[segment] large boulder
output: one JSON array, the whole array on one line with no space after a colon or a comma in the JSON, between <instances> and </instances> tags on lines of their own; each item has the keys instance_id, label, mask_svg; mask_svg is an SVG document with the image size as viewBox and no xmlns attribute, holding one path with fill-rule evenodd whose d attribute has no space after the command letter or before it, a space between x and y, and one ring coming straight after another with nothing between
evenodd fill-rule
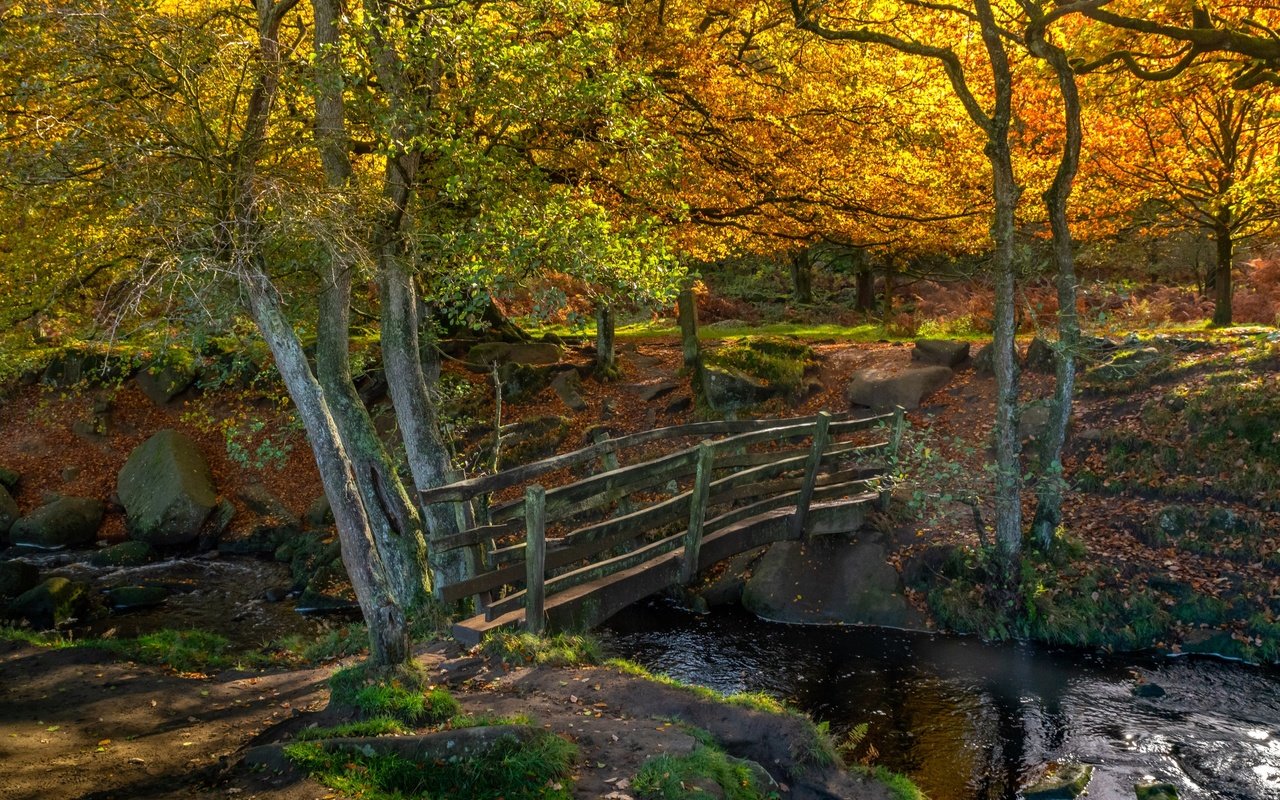
<instances>
[{"instance_id":1,"label":"large boulder","mask_svg":"<svg viewBox=\"0 0 1280 800\"><path fill-rule=\"evenodd\" d=\"M888 563L889 548L882 534L864 529L852 540L837 536L821 537L805 541L785 541L774 544L755 565L743 589L742 602L747 609L766 619L792 623L861 624L923 629L923 621L906 600L903 586L897 571Z\"/></svg>"},{"instance_id":2,"label":"large boulder","mask_svg":"<svg viewBox=\"0 0 1280 800\"><path fill-rule=\"evenodd\" d=\"M132 452L118 477L117 492L124 509L131 538L158 546L189 544L196 540L206 520L217 503L217 498L208 464L194 441L180 432L170 429L158 432Z\"/></svg>"},{"instance_id":3,"label":"large boulder","mask_svg":"<svg viewBox=\"0 0 1280 800\"><path fill-rule=\"evenodd\" d=\"M703 373L703 386L708 404L717 412L724 413L752 406L769 397L771 393L766 383L739 370L719 367L706 367Z\"/></svg>"},{"instance_id":4,"label":"large boulder","mask_svg":"<svg viewBox=\"0 0 1280 800\"><path fill-rule=\"evenodd\" d=\"M10 531L11 543L44 549L61 549L67 547L82 547L94 544L106 509L102 502L92 498L62 497L35 510L15 522Z\"/></svg>"},{"instance_id":5,"label":"large boulder","mask_svg":"<svg viewBox=\"0 0 1280 800\"><path fill-rule=\"evenodd\" d=\"M570 410L577 411L586 410L588 406L582 395L582 385L581 380L576 370L568 370L560 373L551 381L551 387L561 402L565 404Z\"/></svg>"},{"instance_id":6,"label":"large boulder","mask_svg":"<svg viewBox=\"0 0 1280 800\"><path fill-rule=\"evenodd\" d=\"M970 356L970 344L966 342L932 339L921 339L916 341L912 353L912 360L927 365L943 366L954 369L967 361Z\"/></svg>"},{"instance_id":7,"label":"large boulder","mask_svg":"<svg viewBox=\"0 0 1280 800\"><path fill-rule=\"evenodd\" d=\"M38 568L34 565L18 560L0 562L0 597L10 598L20 596L40 583Z\"/></svg>"},{"instance_id":8,"label":"large boulder","mask_svg":"<svg viewBox=\"0 0 1280 800\"><path fill-rule=\"evenodd\" d=\"M1023 368L1028 371L1045 374L1051 374L1056 371L1058 360L1058 354L1053 345L1039 337L1035 337L1030 344L1022 364Z\"/></svg>"},{"instance_id":9,"label":"large boulder","mask_svg":"<svg viewBox=\"0 0 1280 800\"><path fill-rule=\"evenodd\" d=\"M0 486L11 492L15 490L20 480L20 475L15 471L4 467L0 467Z\"/></svg>"},{"instance_id":10,"label":"large boulder","mask_svg":"<svg viewBox=\"0 0 1280 800\"><path fill-rule=\"evenodd\" d=\"M943 387L950 381L954 374L950 368L939 366L919 366L897 371L878 366L854 371L846 390L846 398L850 405L884 409L900 406L906 409L918 408L923 398Z\"/></svg>"},{"instance_id":11,"label":"large boulder","mask_svg":"<svg viewBox=\"0 0 1280 800\"><path fill-rule=\"evenodd\" d=\"M21 515L18 506L4 486L0 486L0 543L5 542L12 526Z\"/></svg>"},{"instance_id":12,"label":"large boulder","mask_svg":"<svg viewBox=\"0 0 1280 800\"><path fill-rule=\"evenodd\" d=\"M465 358L468 369L477 372L488 372L493 364L551 365L559 362L563 353L559 346L545 342L522 342L518 343L498 342L483 342L470 348Z\"/></svg>"},{"instance_id":13,"label":"large boulder","mask_svg":"<svg viewBox=\"0 0 1280 800\"><path fill-rule=\"evenodd\" d=\"M63 577L52 577L16 598L9 606L9 616L26 619L37 629L49 629L60 625L76 615L85 598L86 586Z\"/></svg>"}]
</instances>

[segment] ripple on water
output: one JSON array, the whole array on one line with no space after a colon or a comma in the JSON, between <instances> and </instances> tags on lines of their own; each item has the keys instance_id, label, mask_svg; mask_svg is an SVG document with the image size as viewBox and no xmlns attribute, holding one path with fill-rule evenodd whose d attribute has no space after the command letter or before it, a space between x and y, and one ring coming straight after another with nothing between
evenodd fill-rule
<instances>
[{"instance_id":1,"label":"ripple on water","mask_svg":"<svg viewBox=\"0 0 1280 800\"><path fill-rule=\"evenodd\" d=\"M1052 760L1078 760L1095 765L1091 800L1132 800L1134 784L1149 779L1177 784L1183 798L1280 798L1280 673L1210 660L1121 658L1016 645L986 645L976 639L861 628L816 628L765 623L739 610L696 616L658 602L630 609L609 622L606 632L613 649L655 671L722 691L762 690L786 698L840 732L866 721L869 740L880 753L879 763L910 774L931 797L959 800L1013 799L1031 771ZM1153 698L1133 695L1139 680L1160 685L1166 694Z\"/></svg>"}]
</instances>

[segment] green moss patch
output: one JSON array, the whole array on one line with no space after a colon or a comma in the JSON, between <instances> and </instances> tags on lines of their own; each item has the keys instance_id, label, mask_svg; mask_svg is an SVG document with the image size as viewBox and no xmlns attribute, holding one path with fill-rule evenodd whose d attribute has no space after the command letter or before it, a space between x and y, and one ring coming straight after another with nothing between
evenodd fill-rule
<instances>
[{"instance_id":1,"label":"green moss patch","mask_svg":"<svg viewBox=\"0 0 1280 800\"><path fill-rule=\"evenodd\" d=\"M552 666L572 666L601 664L603 660L602 649L598 641L589 635L560 633L550 636L537 636L526 632L496 631L487 635L481 645L481 649L487 656L499 659L509 665L534 664Z\"/></svg>"},{"instance_id":2,"label":"green moss patch","mask_svg":"<svg viewBox=\"0 0 1280 800\"><path fill-rule=\"evenodd\" d=\"M698 737L701 743L687 755L662 755L649 759L643 766L632 784L634 791L647 800L698 800L723 797L727 800L757 800L778 795L771 790L771 781L759 765L731 757L715 744L708 743L706 737Z\"/></svg>"},{"instance_id":3,"label":"green moss patch","mask_svg":"<svg viewBox=\"0 0 1280 800\"><path fill-rule=\"evenodd\" d=\"M815 360L813 349L803 342L779 337L757 336L731 341L708 353L705 357L708 366L739 372L763 382L768 389L778 394L796 396L803 388L805 371Z\"/></svg>"}]
</instances>

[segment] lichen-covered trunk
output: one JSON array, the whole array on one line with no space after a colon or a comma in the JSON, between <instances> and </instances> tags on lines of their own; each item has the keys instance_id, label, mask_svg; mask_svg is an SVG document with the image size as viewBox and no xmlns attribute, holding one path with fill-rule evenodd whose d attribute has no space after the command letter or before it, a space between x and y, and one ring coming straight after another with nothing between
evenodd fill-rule
<instances>
[{"instance_id":1,"label":"lichen-covered trunk","mask_svg":"<svg viewBox=\"0 0 1280 800\"><path fill-rule=\"evenodd\" d=\"M396 242L384 242L380 259L380 282L382 306L381 346L388 385L415 488L419 491L448 483L453 477L449 453L439 429L437 409L429 389L422 361L417 296L412 277L403 266ZM475 575L476 555L473 548L458 548L443 552L432 544L459 531L459 514L453 505L437 504L423 509L426 526L428 561L435 589L466 579Z\"/></svg>"},{"instance_id":2,"label":"lichen-covered trunk","mask_svg":"<svg viewBox=\"0 0 1280 800\"><path fill-rule=\"evenodd\" d=\"M608 380L618 377L619 372L616 360L615 338L616 322L613 309L608 303L602 302L596 306L596 342L595 373L600 379Z\"/></svg>"},{"instance_id":3,"label":"lichen-covered trunk","mask_svg":"<svg viewBox=\"0 0 1280 800\"><path fill-rule=\"evenodd\" d=\"M388 569L375 542L368 515L340 434L318 381L311 373L301 345L279 306L279 300L264 274L253 275L246 288L252 314L273 355L275 363L301 419L313 452L321 479L332 509L339 538L342 559L369 631L371 662L381 667L406 663L410 657L407 618L387 579Z\"/></svg>"},{"instance_id":4,"label":"lichen-covered trunk","mask_svg":"<svg viewBox=\"0 0 1280 800\"><path fill-rule=\"evenodd\" d=\"M1082 134L1081 106L1075 76L1064 51L1043 39L1043 29L1037 28L1032 42L1033 52L1047 60L1057 76L1060 93L1064 101L1064 125L1066 134L1062 153L1054 180L1043 196L1051 227L1058 305L1057 319L1059 342L1055 391L1051 402L1049 418L1040 440L1040 473L1037 484L1037 505L1032 527L1035 540L1041 549L1047 551L1052 545L1055 533L1062 521L1062 505L1066 486L1063 473L1062 455L1071 418L1080 335L1077 296L1078 279L1075 271L1074 248L1068 217L1068 207L1074 179L1078 171Z\"/></svg>"},{"instance_id":5,"label":"lichen-covered trunk","mask_svg":"<svg viewBox=\"0 0 1280 800\"><path fill-rule=\"evenodd\" d=\"M429 594L423 525L415 504L411 501L352 381L349 353L352 273L357 259L342 243L347 237L334 236L327 239L328 257L320 272L316 375L344 446L376 546L385 565L387 582L403 609L415 609ZM317 150L340 217L335 224L341 225L354 216L344 195L350 188L351 171L340 58L340 10L337 0L313 0L315 27L315 129Z\"/></svg>"},{"instance_id":6,"label":"lichen-covered trunk","mask_svg":"<svg viewBox=\"0 0 1280 800\"><path fill-rule=\"evenodd\" d=\"M1226 225L1220 225L1214 228L1216 259L1213 281L1215 303L1212 324L1216 326L1230 326L1233 321L1232 298L1233 294L1233 272L1232 265L1234 253L1234 243L1231 228Z\"/></svg>"}]
</instances>

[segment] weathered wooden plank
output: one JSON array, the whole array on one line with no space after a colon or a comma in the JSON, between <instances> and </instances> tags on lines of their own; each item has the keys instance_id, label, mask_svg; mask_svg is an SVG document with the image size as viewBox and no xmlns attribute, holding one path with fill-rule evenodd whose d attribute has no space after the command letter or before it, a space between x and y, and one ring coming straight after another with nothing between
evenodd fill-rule
<instances>
[{"instance_id":1,"label":"weathered wooden plank","mask_svg":"<svg viewBox=\"0 0 1280 800\"><path fill-rule=\"evenodd\" d=\"M494 492L530 481L546 473L584 463L600 457L607 452L615 452L663 440L738 434L775 429L781 426L811 423L816 422L816 416L782 420L774 419L697 422L640 432L608 440L572 452L554 456L491 475L477 477L422 491L418 498L423 504L469 499L480 494ZM847 412L839 415L842 420L850 416Z\"/></svg>"},{"instance_id":2,"label":"weathered wooden plank","mask_svg":"<svg viewBox=\"0 0 1280 800\"><path fill-rule=\"evenodd\" d=\"M535 484L527 488L525 493L526 549L525 629L531 633L541 634L545 626L545 567L546 551L545 528L546 524L545 503L546 493L543 487Z\"/></svg>"},{"instance_id":3,"label":"weathered wooden plank","mask_svg":"<svg viewBox=\"0 0 1280 800\"><path fill-rule=\"evenodd\" d=\"M813 439L812 448L805 466L805 473L796 503L796 508L792 521L792 537L797 538L803 535L810 502L818 479L818 473L829 439L830 416L820 412Z\"/></svg>"},{"instance_id":4,"label":"weathered wooden plank","mask_svg":"<svg viewBox=\"0 0 1280 800\"><path fill-rule=\"evenodd\" d=\"M547 579L545 586L548 599L552 602L557 593L632 567L670 552L683 544L686 535L682 532L640 547L616 557L587 565L575 570ZM521 606L525 592L520 590L492 604L486 611L491 613L490 619Z\"/></svg>"},{"instance_id":5,"label":"weathered wooden plank","mask_svg":"<svg viewBox=\"0 0 1280 800\"><path fill-rule=\"evenodd\" d=\"M740 522L775 510L793 507L799 495L799 490L771 495L754 503L727 511L706 522L706 535L713 531L717 531Z\"/></svg>"},{"instance_id":6,"label":"weathered wooden plank","mask_svg":"<svg viewBox=\"0 0 1280 800\"><path fill-rule=\"evenodd\" d=\"M692 472L696 457L696 450L690 449L622 468L614 472L602 473L553 489L547 493L548 521L555 521L613 501L625 494L659 485ZM492 508L490 514L494 521L517 518L523 514L523 499L518 499Z\"/></svg>"},{"instance_id":7,"label":"weathered wooden plank","mask_svg":"<svg viewBox=\"0 0 1280 800\"><path fill-rule=\"evenodd\" d=\"M883 422L891 422L894 417L893 412L866 417L855 418L849 419L846 415L842 415L838 418L833 418L830 428L831 436L837 436L858 431L871 429Z\"/></svg>"},{"instance_id":8,"label":"weathered wooden plank","mask_svg":"<svg viewBox=\"0 0 1280 800\"><path fill-rule=\"evenodd\" d=\"M492 538L498 538L516 532L520 527L517 521L513 520L502 524L479 526L440 538L432 542L430 546L436 553L445 552L462 547L478 545Z\"/></svg>"}]
</instances>

